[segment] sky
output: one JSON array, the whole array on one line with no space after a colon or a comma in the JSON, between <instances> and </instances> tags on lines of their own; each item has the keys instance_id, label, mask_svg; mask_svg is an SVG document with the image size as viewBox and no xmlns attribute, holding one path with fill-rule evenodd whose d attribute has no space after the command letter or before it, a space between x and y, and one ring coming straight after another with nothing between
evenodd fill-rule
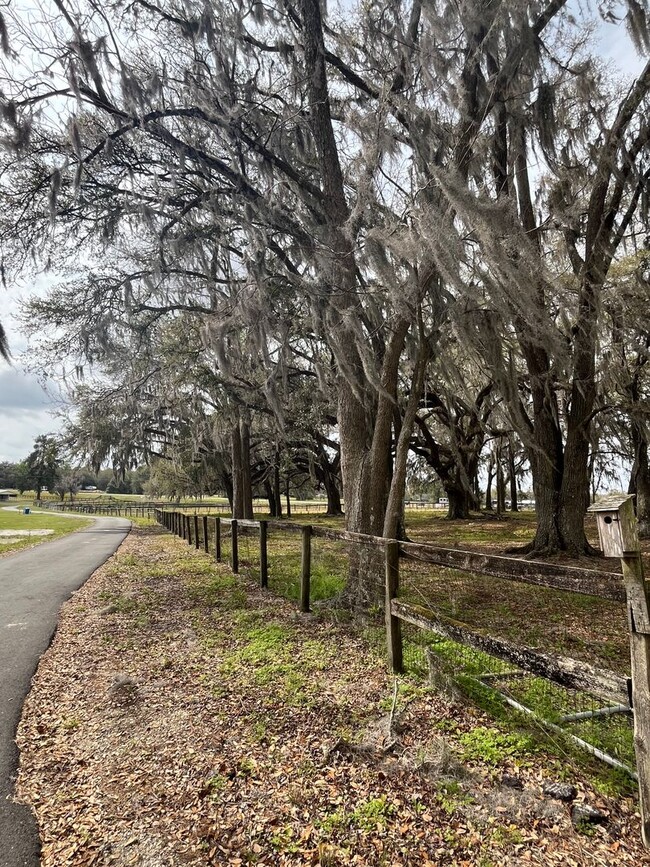
<instances>
[{"instance_id":1,"label":"sky","mask_svg":"<svg viewBox=\"0 0 650 867\"><path fill-rule=\"evenodd\" d=\"M16 318L20 299L45 290L48 281L44 279L23 287L9 286L6 291L0 290L0 319L8 334L13 363L9 364L0 358L0 461L19 461L30 453L35 438L41 434L54 433L60 429L61 421L53 415L62 398L48 395L41 386L35 374L28 371L32 352ZM601 56L610 60L625 74L633 75L639 71L644 63L632 46L623 25L602 24L597 34L598 46Z\"/></svg>"},{"instance_id":2,"label":"sky","mask_svg":"<svg viewBox=\"0 0 650 867\"><path fill-rule=\"evenodd\" d=\"M31 452L34 440L38 435L58 432L61 422L53 414L60 403L60 396L48 395L40 383L35 373L29 372L30 360L30 349L17 318L20 300L34 294L43 294L47 283L41 279L26 287L9 286L0 296L0 320L8 334L12 364L0 359L0 461L16 462L26 457Z\"/></svg>"}]
</instances>

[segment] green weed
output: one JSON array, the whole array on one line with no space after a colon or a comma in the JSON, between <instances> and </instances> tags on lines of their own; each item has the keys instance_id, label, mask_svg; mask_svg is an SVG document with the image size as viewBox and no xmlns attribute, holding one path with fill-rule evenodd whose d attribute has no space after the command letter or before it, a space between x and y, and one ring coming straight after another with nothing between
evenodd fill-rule
<instances>
[{"instance_id":1,"label":"green weed","mask_svg":"<svg viewBox=\"0 0 650 867\"><path fill-rule=\"evenodd\" d=\"M463 759L470 761L482 761L492 765L496 765L508 759L524 756L535 750L535 742L530 735L513 732L506 733L494 728L482 726L478 726L460 736L459 741L463 748Z\"/></svg>"}]
</instances>

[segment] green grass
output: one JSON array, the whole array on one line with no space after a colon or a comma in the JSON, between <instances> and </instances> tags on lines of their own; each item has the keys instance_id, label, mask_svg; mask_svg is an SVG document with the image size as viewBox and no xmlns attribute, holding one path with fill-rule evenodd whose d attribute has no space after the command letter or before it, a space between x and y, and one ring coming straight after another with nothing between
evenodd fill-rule
<instances>
[{"instance_id":1,"label":"green grass","mask_svg":"<svg viewBox=\"0 0 650 867\"><path fill-rule=\"evenodd\" d=\"M445 510L406 510L406 532L413 541L426 542L442 546L472 547L472 545L489 543L506 547L511 545L524 544L533 538L535 530L535 513L531 511L514 513L504 513L498 521L494 516L482 513L474 515L468 520L447 520Z\"/></svg>"},{"instance_id":2,"label":"green grass","mask_svg":"<svg viewBox=\"0 0 650 867\"><path fill-rule=\"evenodd\" d=\"M344 588L347 570L347 556L345 552L337 550L337 543L328 543L321 539L313 541L310 586L310 595L312 602L332 598ZM300 595L301 555L299 548L300 542L298 537L276 537L269 541L269 587L286 598L297 600Z\"/></svg>"},{"instance_id":3,"label":"green grass","mask_svg":"<svg viewBox=\"0 0 650 867\"><path fill-rule=\"evenodd\" d=\"M269 581L269 589L285 598L296 600L300 599L301 563L301 541L300 534L270 530L268 536L267 548ZM345 544L325 539L313 537L311 551L310 598L312 602L329 599L337 595L343 589L348 572L348 556ZM259 537L256 531L240 532L238 542L240 572L246 573L255 581L259 580ZM222 524L222 561L228 564L231 560L231 539L229 531ZM199 532L202 540L202 530L199 524ZM209 533L214 532L210 525ZM213 551L212 538L210 544Z\"/></svg>"},{"instance_id":4,"label":"green grass","mask_svg":"<svg viewBox=\"0 0 650 867\"><path fill-rule=\"evenodd\" d=\"M54 532L43 536L38 535L28 536L4 537L6 541L0 542L0 554L9 551L14 551L52 540L71 533L77 530L90 525L93 521L85 518L65 517L54 514L31 513L27 516L21 512L11 511L7 509L0 509L0 530L15 530L26 531L47 529Z\"/></svg>"},{"instance_id":5,"label":"green grass","mask_svg":"<svg viewBox=\"0 0 650 867\"><path fill-rule=\"evenodd\" d=\"M336 657L336 649L317 640L298 640L292 628L277 622L251 627L251 620L244 616L235 626L236 648L224 654L220 667L221 674L227 678L234 676L249 681L259 687L270 689L275 699L280 698L286 706L307 706L318 697L320 690L318 674ZM243 606L247 603L236 593L225 606L235 611L238 603ZM203 639L209 646L211 639L209 629L201 629ZM224 588L226 597L234 590Z\"/></svg>"}]
</instances>

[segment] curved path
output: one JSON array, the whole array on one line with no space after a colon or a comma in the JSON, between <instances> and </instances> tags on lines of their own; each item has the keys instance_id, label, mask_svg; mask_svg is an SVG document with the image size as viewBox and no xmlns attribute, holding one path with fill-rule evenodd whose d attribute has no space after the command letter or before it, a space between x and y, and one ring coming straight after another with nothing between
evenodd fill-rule
<instances>
[{"instance_id":1,"label":"curved path","mask_svg":"<svg viewBox=\"0 0 650 867\"><path fill-rule=\"evenodd\" d=\"M129 520L117 518L99 518L89 528L0 559L0 864L4 867L35 867L40 864L40 847L37 827L31 811L27 807L13 802L12 797L18 761L18 751L14 739L24 699L30 689L31 681L41 655L48 647L55 632L60 605L119 547L131 527Z\"/></svg>"}]
</instances>

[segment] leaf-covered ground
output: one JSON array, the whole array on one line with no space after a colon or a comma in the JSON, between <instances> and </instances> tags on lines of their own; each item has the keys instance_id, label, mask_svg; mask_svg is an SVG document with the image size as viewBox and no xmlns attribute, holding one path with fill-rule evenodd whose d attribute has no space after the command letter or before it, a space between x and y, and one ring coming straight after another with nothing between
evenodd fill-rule
<instances>
[{"instance_id":1,"label":"leaf-covered ground","mask_svg":"<svg viewBox=\"0 0 650 867\"><path fill-rule=\"evenodd\" d=\"M37 812L43 844L43 867L102 865L334 865L650 865L640 843L636 803L630 798L612 798L592 789L568 763L540 753L526 733L502 730L479 711L436 695L405 679L395 692L380 651L381 631L334 623L329 615L299 615L292 603L273 596L153 527L135 530L118 551L65 606L55 640L39 666L18 733L21 758L18 795ZM567 777L578 787L578 799L604 811L607 824L574 830L567 805L542 795L543 782Z\"/></svg>"}]
</instances>

